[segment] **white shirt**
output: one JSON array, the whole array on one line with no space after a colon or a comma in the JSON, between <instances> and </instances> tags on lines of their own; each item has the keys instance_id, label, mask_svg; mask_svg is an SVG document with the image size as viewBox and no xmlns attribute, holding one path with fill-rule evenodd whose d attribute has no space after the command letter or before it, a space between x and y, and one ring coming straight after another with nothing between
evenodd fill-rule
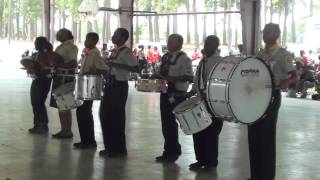
<instances>
[{"instance_id":1,"label":"white shirt","mask_svg":"<svg viewBox=\"0 0 320 180\"><path fill-rule=\"evenodd\" d=\"M195 91L198 95L199 96L201 95L200 91L202 90L202 92L205 91L206 85L210 75L210 73L216 64L220 62L222 59L222 57L218 55L215 54L211 56L200 61L200 62L197 68L196 74L194 78L194 83L192 87L192 91ZM204 70L203 68L204 66Z\"/></svg>"},{"instance_id":2,"label":"white shirt","mask_svg":"<svg viewBox=\"0 0 320 180\"><path fill-rule=\"evenodd\" d=\"M188 76L193 76L192 64L192 60L184 53L185 54L180 55L178 59L177 60L176 64L173 65L172 63L169 67L169 69L168 76L172 76L175 77L187 75ZM188 90L190 82L176 82L175 85L176 90L185 92ZM173 63L179 53L180 52L175 52L170 54L172 55L172 56L169 61Z\"/></svg>"},{"instance_id":3,"label":"white shirt","mask_svg":"<svg viewBox=\"0 0 320 180\"><path fill-rule=\"evenodd\" d=\"M122 47L117 48L117 50L110 55L111 60L115 63L122 64L130 66L138 66L138 63L136 59L134 58L130 48ZM121 81L128 81L130 71L123 69L115 67L112 67L111 71L111 75L114 75L116 80ZM114 57L115 59L112 58Z\"/></svg>"},{"instance_id":4,"label":"white shirt","mask_svg":"<svg viewBox=\"0 0 320 180\"><path fill-rule=\"evenodd\" d=\"M78 49L76 45L74 45L73 40L69 40L60 44L55 50L55 52L62 56L64 61L64 63L68 63L73 60L76 60L77 62Z\"/></svg>"}]
</instances>

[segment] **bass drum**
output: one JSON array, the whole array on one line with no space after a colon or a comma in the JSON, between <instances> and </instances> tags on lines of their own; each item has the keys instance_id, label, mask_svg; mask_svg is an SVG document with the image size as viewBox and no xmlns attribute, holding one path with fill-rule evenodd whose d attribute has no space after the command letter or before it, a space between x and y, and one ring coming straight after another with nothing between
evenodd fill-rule
<instances>
[{"instance_id":1,"label":"bass drum","mask_svg":"<svg viewBox=\"0 0 320 180\"><path fill-rule=\"evenodd\" d=\"M273 80L271 72L269 68L262 60L251 57L242 59L232 56L224 57L221 62L217 63L211 71L209 77L207 84L208 84L206 93L209 106L215 116L228 121L239 122L246 124L251 124L263 117L271 104L273 88Z\"/></svg>"}]
</instances>

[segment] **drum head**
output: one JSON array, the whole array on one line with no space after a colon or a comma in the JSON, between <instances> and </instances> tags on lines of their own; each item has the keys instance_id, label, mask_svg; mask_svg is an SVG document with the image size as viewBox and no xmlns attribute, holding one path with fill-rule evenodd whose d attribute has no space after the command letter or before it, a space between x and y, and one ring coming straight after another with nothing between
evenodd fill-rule
<instances>
[{"instance_id":1,"label":"drum head","mask_svg":"<svg viewBox=\"0 0 320 180\"><path fill-rule=\"evenodd\" d=\"M196 96L192 97L182 102L175 107L173 111L175 113L184 111L192 109L194 107L201 102L201 98Z\"/></svg>"},{"instance_id":2,"label":"drum head","mask_svg":"<svg viewBox=\"0 0 320 180\"><path fill-rule=\"evenodd\" d=\"M272 79L271 72L264 62L258 59L252 58L246 58L236 67L230 78L229 94L229 98L230 108L233 114L237 120L243 123L252 123L261 118L265 113L271 102L272 96L273 83Z\"/></svg>"}]
</instances>

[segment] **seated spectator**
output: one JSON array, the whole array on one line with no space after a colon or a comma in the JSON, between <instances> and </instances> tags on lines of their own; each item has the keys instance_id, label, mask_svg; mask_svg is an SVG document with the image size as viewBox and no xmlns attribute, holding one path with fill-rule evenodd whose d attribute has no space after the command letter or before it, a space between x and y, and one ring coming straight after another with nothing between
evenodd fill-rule
<instances>
[{"instance_id":1,"label":"seated spectator","mask_svg":"<svg viewBox=\"0 0 320 180\"><path fill-rule=\"evenodd\" d=\"M315 85L315 80L314 76L315 72L314 71L313 66L307 65L305 66L303 66L302 73L298 82L297 83L297 92L300 92L301 94L300 98L306 98L307 94L307 90L310 88L313 88Z\"/></svg>"},{"instance_id":2,"label":"seated spectator","mask_svg":"<svg viewBox=\"0 0 320 180\"><path fill-rule=\"evenodd\" d=\"M200 59L200 53L199 53L197 48L195 49L194 50L194 51L191 56L192 61L193 60L197 60Z\"/></svg>"}]
</instances>

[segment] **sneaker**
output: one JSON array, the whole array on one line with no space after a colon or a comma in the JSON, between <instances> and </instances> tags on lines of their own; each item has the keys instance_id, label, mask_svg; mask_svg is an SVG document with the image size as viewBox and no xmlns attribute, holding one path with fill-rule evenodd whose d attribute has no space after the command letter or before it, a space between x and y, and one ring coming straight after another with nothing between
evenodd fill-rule
<instances>
[{"instance_id":1,"label":"sneaker","mask_svg":"<svg viewBox=\"0 0 320 180\"><path fill-rule=\"evenodd\" d=\"M97 148L97 144L95 143L85 143L77 142L79 143L74 143L73 145L75 149L96 149Z\"/></svg>"},{"instance_id":2,"label":"sneaker","mask_svg":"<svg viewBox=\"0 0 320 180\"><path fill-rule=\"evenodd\" d=\"M306 98L307 96L307 92L305 92L301 94L300 98Z\"/></svg>"}]
</instances>

